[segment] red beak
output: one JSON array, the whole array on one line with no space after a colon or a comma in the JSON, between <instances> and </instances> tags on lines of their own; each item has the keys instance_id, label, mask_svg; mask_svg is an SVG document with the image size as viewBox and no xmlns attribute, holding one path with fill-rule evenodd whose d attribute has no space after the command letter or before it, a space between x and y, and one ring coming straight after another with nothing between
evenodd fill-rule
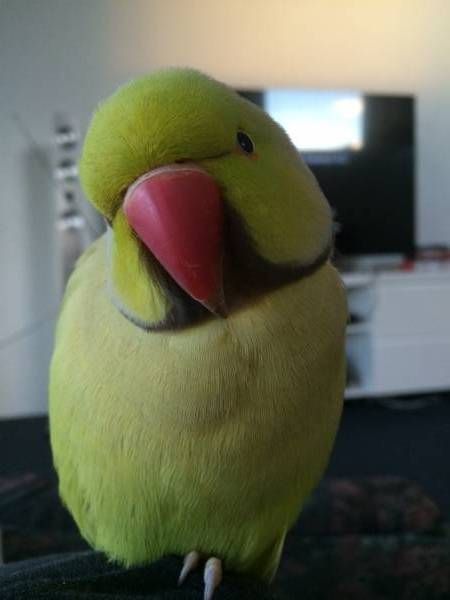
<instances>
[{"instance_id":1,"label":"red beak","mask_svg":"<svg viewBox=\"0 0 450 600\"><path fill-rule=\"evenodd\" d=\"M219 189L214 179L194 164L177 164L167 166L151 171L140 178L129 188L124 201L124 211L130 225L140 239L183 290L214 313L225 316L226 312L224 300L222 268L224 211Z\"/></svg>"}]
</instances>

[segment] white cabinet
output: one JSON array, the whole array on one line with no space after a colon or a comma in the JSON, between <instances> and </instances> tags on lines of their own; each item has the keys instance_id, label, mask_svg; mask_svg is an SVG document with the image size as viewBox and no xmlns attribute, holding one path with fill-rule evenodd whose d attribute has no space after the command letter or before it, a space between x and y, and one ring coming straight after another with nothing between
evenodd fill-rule
<instances>
[{"instance_id":1,"label":"white cabinet","mask_svg":"<svg viewBox=\"0 0 450 600\"><path fill-rule=\"evenodd\" d=\"M384 272L373 274L344 274L343 278L348 291L349 307L352 318L347 331L347 350L349 370L349 379L346 398L409 394L431 391L450 390L450 269L443 267L432 271L394 272Z\"/></svg>"}]
</instances>

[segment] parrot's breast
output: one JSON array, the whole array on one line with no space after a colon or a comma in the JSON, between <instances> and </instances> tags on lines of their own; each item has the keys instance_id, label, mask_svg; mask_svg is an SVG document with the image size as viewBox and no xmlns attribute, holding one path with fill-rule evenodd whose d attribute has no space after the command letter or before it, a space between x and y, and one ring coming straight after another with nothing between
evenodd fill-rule
<instances>
[{"instance_id":1,"label":"parrot's breast","mask_svg":"<svg viewBox=\"0 0 450 600\"><path fill-rule=\"evenodd\" d=\"M340 417L344 385L345 294L336 271L327 263L312 275L269 294L225 319L212 318L198 325L175 331L146 332L133 325L111 304L105 291L106 273L104 239L87 251L69 283L57 332L56 346L51 369L50 402L51 440L63 498L88 541L125 565L147 562L169 553L183 554L193 549L223 558L227 567L270 578L276 568L284 535L297 516L306 495L318 481L326 465Z\"/></svg>"}]
</instances>

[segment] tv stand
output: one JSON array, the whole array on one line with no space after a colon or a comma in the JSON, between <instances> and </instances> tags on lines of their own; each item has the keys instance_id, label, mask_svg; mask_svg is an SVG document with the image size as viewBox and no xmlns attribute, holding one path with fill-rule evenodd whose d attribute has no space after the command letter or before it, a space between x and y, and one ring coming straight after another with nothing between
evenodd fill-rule
<instances>
[{"instance_id":1,"label":"tv stand","mask_svg":"<svg viewBox=\"0 0 450 600\"><path fill-rule=\"evenodd\" d=\"M359 271L342 273L347 290L351 318L347 330L348 382L345 395L346 399L423 393L450 390L450 265L437 263L423 268L417 267L410 271L390 270L371 272Z\"/></svg>"}]
</instances>

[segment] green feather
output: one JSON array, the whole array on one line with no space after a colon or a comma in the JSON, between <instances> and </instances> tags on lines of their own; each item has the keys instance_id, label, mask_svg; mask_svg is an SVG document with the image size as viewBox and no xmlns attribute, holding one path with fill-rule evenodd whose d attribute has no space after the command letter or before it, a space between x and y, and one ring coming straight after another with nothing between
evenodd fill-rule
<instances>
[{"instance_id":1,"label":"green feather","mask_svg":"<svg viewBox=\"0 0 450 600\"><path fill-rule=\"evenodd\" d=\"M169 553L184 554L193 549L223 557L226 567L270 578L276 569L285 532L295 520L305 499L325 469L340 416L344 378L345 295L337 273L328 263L312 276L275 292L225 320L217 319L183 331L146 333L127 321L110 303L104 291L107 270L104 240L100 240L84 259L71 279L58 328L56 347L51 370L51 440L63 498L89 543L127 565L147 562Z\"/></svg>"},{"instance_id":2,"label":"green feather","mask_svg":"<svg viewBox=\"0 0 450 600\"><path fill-rule=\"evenodd\" d=\"M330 210L315 182L284 133L269 117L218 83L193 71L171 70L136 81L123 88L98 110L87 138L81 169L84 186L94 205L114 223L110 232L85 252L69 282L57 330L50 385L51 440L62 497L88 542L125 566L149 562L169 553L184 554L193 550L223 559L225 567L270 580L277 569L285 536L327 463L340 417L345 379L346 295L336 270L327 262L299 280L255 296L232 311L227 319L208 318L180 329L147 332L122 315L123 311L142 323L158 323L170 309L170 299L150 270L141 266L139 241L132 234L120 208L125 188L148 169L180 159L193 159L217 179L226 199L245 224L259 255L273 265L312 265L331 242ZM235 150L235 140L237 128L246 128L257 146L257 158L250 160Z\"/></svg>"}]
</instances>

